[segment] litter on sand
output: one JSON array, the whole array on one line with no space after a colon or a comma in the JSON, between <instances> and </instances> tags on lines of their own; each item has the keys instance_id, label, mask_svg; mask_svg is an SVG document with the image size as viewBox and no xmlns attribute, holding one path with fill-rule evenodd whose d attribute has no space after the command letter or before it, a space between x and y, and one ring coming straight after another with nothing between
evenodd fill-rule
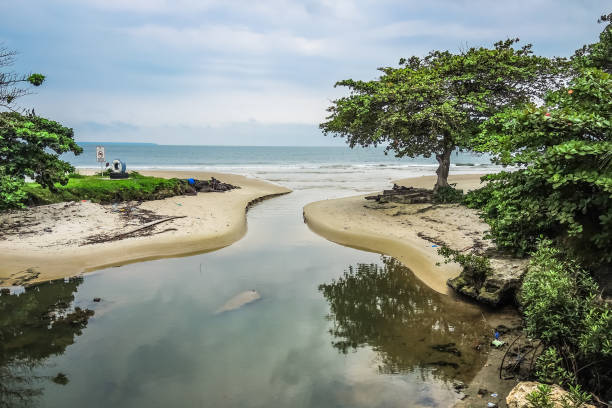
<instances>
[{"instance_id":1,"label":"litter on sand","mask_svg":"<svg viewBox=\"0 0 612 408\"><path fill-rule=\"evenodd\" d=\"M490 343L497 348L498 348L505 344L505 342L500 340L495 339Z\"/></svg>"}]
</instances>

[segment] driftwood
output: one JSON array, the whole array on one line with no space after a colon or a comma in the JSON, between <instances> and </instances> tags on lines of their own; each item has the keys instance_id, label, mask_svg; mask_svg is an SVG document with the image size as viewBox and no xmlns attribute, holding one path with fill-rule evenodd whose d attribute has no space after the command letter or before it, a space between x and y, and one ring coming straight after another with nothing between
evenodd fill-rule
<instances>
[{"instance_id":1,"label":"driftwood","mask_svg":"<svg viewBox=\"0 0 612 408\"><path fill-rule=\"evenodd\" d=\"M149 228L155 225L172 220L180 218L184 218L187 216L175 216L167 218L151 222L132 230L118 235L115 235L113 239L121 238L147 228Z\"/></svg>"},{"instance_id":2,"label":"driftwood","mask_svg":"<svg viewBox=\"0 0 612 408\"><path fill-rule=\"evenodd\" d=\"M123 239L124 238L139 231L149 228L161 223L181 218L185 218L187 216L174 216L166 218L160 220L156 220L148 223L139 227L123 233L116 235L109 236L105 238L100 236L91 238L89 240L86 244L94 244L101 243Z\"/></svg>"},{"instance_id":3,"label":"driftwood","mask_svg":"<svg viewBox=\"0 0 612 408\"><path fill-rule=\"evenodd\" d=\"M428 203L432 201L433 191L425 189L394 185L392 190L384 190L382 194L364 197L367 200L373 200L381 204L392 202L396 203L407 204Z\"/></svg>"}]
</instances>

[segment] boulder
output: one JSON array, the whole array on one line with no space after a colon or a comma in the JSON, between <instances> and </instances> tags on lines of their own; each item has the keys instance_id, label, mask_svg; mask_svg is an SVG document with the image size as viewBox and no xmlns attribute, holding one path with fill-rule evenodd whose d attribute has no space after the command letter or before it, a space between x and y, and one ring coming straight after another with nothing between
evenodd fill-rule
<instances>
[{"instance_id":1,"label":"boulder","mask_svg":"<svg viewBox=\"0 0 612 408\"><path fill-rule=\"evenodd\" d=\"M471 277L469 273L463 271L458 277L448 280L447 284L458 292L464 295L475 299L480 302L494 306L498 306L502 304L515 301L517 292L521 288L522 280L527 270L528 263L528 259L522 259L498 256L489 258L492 271L484 280L479 282Z\"/></svg>"},{"instance_id":2,"label":"boulder","mask_svg":"<svg viewBox=\"0 0 612 408\"><path fill-rule=\"evenodd\" d=\"M538 390L540 383L536 382L527 381L518 383L511 391L506 398L506 402L509 408L519 408L530 407L526 397L531 393ZM557 385L551 385L552 392L551 393L551 399L554 403L554 407L562 408L562 398L566 397L570 394ZM595 408L592 404L583 404L582 408Z\"/></svg>"}]
</instances>

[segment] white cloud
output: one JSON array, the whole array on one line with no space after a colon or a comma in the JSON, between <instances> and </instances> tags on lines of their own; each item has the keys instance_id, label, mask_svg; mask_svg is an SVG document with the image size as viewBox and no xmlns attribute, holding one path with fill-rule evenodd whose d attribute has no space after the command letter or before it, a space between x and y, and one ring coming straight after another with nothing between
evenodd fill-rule
<instances>
[{"instance_id":1,"label":"white cloud","mask_svg":"<svg viewBox=\"0 0 612 408\"><path fill-rule=\"evenodd\" d=\"M140 27L128 28L122 31L143 41L157 46L161 44L177 48L192 48L204 50L212 50L225 53L242 53L255 54L278 53L282 52L309 55L325 54L325 40L307 38L302 36L297 36L286 30L281 31L257 32L245 26L234 26L214 25L182 28L149 24Z\"/></svg>"},{"instance_id":2,"label":"white cloud","mask_svg":"<svg viewBox=\"0 0 612 408\"><path fill-rule=\"evenodd\" d=\"M69 123L76 118L101 123L123 122L138 126L160 126L181 124L187 126L220 125L224 123L254 121L267 124L293 123L298 124L315 124L324 119L327 102L325 93L318 94L305 88L269 81L252 83L252 89L228 88L193 87L187 92L178 92L168 95L156 95L145 97L139 93L120 93L104 92L71 94L48 92L37 96L34 104L38 113Z\"/></svg>"}]
</instances>

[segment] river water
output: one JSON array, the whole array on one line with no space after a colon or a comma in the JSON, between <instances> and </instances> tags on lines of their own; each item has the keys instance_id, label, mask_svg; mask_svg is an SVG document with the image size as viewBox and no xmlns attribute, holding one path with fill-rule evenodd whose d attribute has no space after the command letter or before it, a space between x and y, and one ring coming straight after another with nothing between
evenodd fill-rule
<instances>
[{"instance_id":1,"label":"river water","mask_svg":"<svg viewBox=\"0 0 612 408\"><path fill-rule=\"evenodd\" d=\"M454 384L471 380L487 359L473 348L491 334L477 306L435 292L418 281L410 271L391 258L338 245L317 236L302 221L301 207L312 201L355 194L364 189L352 173L344 182L308 181L306 175L290 177L285 185L295 189L293 193L261 202L248 211L248 233L241 241L218 251L186 257L149 261L100 270L81 278L35 286L18 295L0 296L0 406L77 407L448 407L459 398ZM236 294L253 289L260 293L261 299L232 311L216 314L217 309ZM92 309L95 315L89 317L83 310Z\"/></svg>"}]
</instances>

